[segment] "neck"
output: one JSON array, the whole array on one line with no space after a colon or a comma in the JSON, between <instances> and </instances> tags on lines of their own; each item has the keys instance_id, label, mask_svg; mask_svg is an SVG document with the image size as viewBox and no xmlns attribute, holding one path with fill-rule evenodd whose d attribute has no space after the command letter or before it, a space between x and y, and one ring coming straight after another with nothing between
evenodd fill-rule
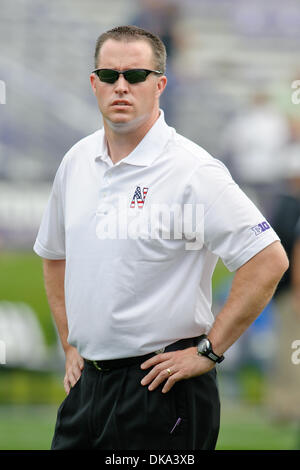
<instances>
[{"instance_id":1,"label":"neck","mask_svg":"<svg viewBox=\"0 0 300 470\"><path fill-rule=\"evenodd\" d=\"M136 119L128 123L115 124L114 122L104 120L104 127L108 150L108 153L111 159L114 164L121 160L130 154L144 137L154 124L159 116L159 111L145 121L145 118Z\"/></svg>"}]
</instances>

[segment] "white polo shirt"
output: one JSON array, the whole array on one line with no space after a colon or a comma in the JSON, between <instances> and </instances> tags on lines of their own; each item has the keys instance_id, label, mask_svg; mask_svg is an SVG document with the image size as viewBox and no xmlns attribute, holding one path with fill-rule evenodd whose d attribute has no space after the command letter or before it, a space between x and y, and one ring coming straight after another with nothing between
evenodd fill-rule
<instances>
[{"instance_id":1,"label":"white polo shirt","mask_svg":"<svg viewBox=\"0 0 300 470\"><path fill-rule=\"evenodd\" d=\"M69 333L68 342L75 346L83 357L90 359L110 359L142 355L159 349L182 338L193 337L209 331L214 321L211 306L212 299L211 278L219 256L230 271L234 271L278 237L260 212L234 182L225 166L194 143L179 134L166 124L162 109L160 117L136 148L125 158L114 165L107 153L104 129L99 130L75 144L65 156L60 164L33 250L41 257L55 260L66 258L65 294Z\"/></svg>"}]
</instances>

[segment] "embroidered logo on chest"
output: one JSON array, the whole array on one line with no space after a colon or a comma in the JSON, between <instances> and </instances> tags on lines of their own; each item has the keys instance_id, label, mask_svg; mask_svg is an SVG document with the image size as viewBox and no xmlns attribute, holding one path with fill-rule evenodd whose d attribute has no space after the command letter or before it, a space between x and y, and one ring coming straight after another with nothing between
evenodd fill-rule
<instances>
[{"instance_id":1,"label":"embroidered logo on chest","mask_svg":"<svg viewBox=\"0 0 300 470\"><path fill-rule=\"evenodd\" d=\"M148 188L144 186L142 191L140 186L137 186L134 192L134 193L133 197L131 201L130 208L135 208L137 203L137 207L139 208L143 208L143 207L146 197L148 190Z\"/></svg>"}]
</instances>

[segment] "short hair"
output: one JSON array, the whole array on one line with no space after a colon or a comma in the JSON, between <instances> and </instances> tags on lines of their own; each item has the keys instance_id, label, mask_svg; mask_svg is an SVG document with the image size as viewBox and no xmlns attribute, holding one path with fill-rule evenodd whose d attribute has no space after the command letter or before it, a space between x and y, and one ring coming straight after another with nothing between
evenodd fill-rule
<instances>
[{"instance_id":1,"label":"short hair","mask_svg":"<svg viewBox=\"0 0 300 470\"><path fill-rule=\"evenodd\" d=\"M112 39L122 41L146 40L150 45L152 49L154 57L155 63L155 68L161 72L165 73L166 67L166 61L167 57L165 45L159 37L152 33L136 26L131 25L119 26L105 32L100 35L97 40L95 50L94 58L95 64L96 69L98 65L98 59L100 50L105 41Z\"/></svg>"}]
</instances>

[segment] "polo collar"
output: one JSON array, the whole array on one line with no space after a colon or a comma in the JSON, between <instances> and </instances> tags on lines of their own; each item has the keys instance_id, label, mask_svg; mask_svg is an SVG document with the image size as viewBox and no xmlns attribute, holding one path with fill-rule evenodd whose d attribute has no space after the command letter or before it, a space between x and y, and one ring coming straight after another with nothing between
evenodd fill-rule
<instances>
[{"instance_id":1,"label":"polo collar","mask_svg":"<svg viewBox=\"0 0 300 470\"><path fill-rule=\"evenodd\" d=\"M155 159L160 155L171 136L172 128L167 125L164 118L164 113L162 109L160 109L160 116L144 137L131 153L126 157L119 161L116 165L121 164L127 164L139 166L150 166ZM112 166L112 162L108 154L104 128L103 128L97 132L97 139L100 139L100 150L98 146L98 151L95 157L95 161L103 160Z\"/></svg>"}]
</instances>

